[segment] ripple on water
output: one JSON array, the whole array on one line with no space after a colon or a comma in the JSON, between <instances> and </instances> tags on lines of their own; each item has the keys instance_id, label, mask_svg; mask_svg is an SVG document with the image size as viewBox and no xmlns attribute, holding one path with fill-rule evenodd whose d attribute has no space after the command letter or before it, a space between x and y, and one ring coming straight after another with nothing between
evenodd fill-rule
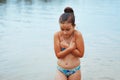
<instances>
[{"instance_id":1,"label":"ripple on water","mask_svg":"<svg viewBox=\"0 0 120 80\"><path fill-rule=\"evenodd\" d=\"M99 80L116 80L114 78L108 77L100 77Z\"/></svg>"}]
</instances>

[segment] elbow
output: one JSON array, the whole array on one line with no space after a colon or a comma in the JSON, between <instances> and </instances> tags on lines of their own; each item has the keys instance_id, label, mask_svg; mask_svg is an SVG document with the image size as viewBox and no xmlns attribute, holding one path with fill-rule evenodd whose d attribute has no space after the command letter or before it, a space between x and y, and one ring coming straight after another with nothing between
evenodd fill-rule
<instances>
[{"instance_id":1,"label":"elbow","mask_svg":"<svg viewBox=\"0 0 120 80\"><path fill-rule=\"evenodd\" d=\"M84 55L84 52L80 52L79 58L80 57L81 59Z\"/></svg>"},{"instance_id":2,"label":"elbow","mask_svg":"<svg viewBox=\"0 0 120 80\"><path fill-rule=\"evenodd\" d=\"M84 56L81 54L77 55L75 56L81 58Z\"/></svg>"},{"instance_id":3,"label":"elbow","mask_svg":"<svg viewBox=\"0 0 120 80\"><path fill-rule=\"evenodd\" d=\"M80 56L78 57L82 58L84 55L84 50L83 48L80 52Z\"/></svg>"},{"instance_id":4,"label":"elbow","mask_svg":"<svg viewBox=\"0 0 120 80\"><path fill-rule=\"evenodd\" d=\"M80 57L81 59L84 55L84 52L82 52L82 55L81 53Z\"/></svg>"},{"instance_id":5,"label":"elbow","mask_svg":"<svg viewBox=\"0 0 120 80\"><path fill-rule=\"evenodd\" d=\"M61 57L62 56L57 53L56 56L59 60Z\"/></svg>"},{"instance_id":6,"label":"elbow","mask_svg":"<svg viewBox=\"0 0 120 80\"><path fill-rule=\"evenodd\" d=\"M55 52L55 56L59 59L60 57L59 52Z\"/></svg>"},{"instance_id":7,"label":"elbow","mask_svg":"<svg viewBox=\"0 0 120 80\"><path fill-rule=\"evenodd\" d=\"M81 55L79 57L81 58L85 55Z\"/></svg>"},{"instance_id":8,"label":"elbow","mask_svg":"<svg viewBox=\"0 0 120 80\"><path fill-rule=\"evenodd\" d=\"M61 57L57 55L57 58L60 59Z\"/></svg>"}]
</instances>

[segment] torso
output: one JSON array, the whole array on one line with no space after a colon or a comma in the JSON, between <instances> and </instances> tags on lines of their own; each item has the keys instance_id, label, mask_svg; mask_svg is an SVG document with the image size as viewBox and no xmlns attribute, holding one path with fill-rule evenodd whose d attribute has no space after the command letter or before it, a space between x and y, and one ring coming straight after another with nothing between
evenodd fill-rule
<instances>
[{"instance_id":1,"label":"torso","mask_svg":"<svg viewBox=\"0 0 120 80\"><path fill-rule=\"evenodd\" d=\"M79 64L80 66L80 62L79 57L77 57L71 54L69 54L63 58L59 59L58 60L57 64L62 67L66 69L71 69L78 66ZM72 39L75 40L75 32L74 34L70 40L66 41L69 43L71 40ZM63 38L61 34L59 35L60 43L63 39Z\"/></svg>"},{"instance_id":2,"label":"torso","mask_svg":"<svg viewBox=\"0 0 120 80\"><path fill-rule=\"evenodd\" d=\"M71 69L78 66L79 64L80 66L80 61L78 57L75 57L71 54L68 55L62 59L59 59L57 63L58 63L58 65L66 69Z\"/></svg>"}]
</instances>

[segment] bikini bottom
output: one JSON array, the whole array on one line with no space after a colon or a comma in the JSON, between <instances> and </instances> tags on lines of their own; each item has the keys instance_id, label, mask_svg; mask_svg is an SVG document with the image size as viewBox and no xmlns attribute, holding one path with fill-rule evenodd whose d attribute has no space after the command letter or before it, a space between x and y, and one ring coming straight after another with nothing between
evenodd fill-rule
<instances>
[{"instance_id":1,"label":"bikini bottom","mask_svg":"<svg viewBox=\"0 0 120 80\"><path fill-rule=\"evenodd\" d=\"M72 69L65 69L59 66L57 66L57 69L61 72L67 77L68 77L72 74L73 74L78 70L80 70L80 65Z\"/></svg>"}]
</instances>

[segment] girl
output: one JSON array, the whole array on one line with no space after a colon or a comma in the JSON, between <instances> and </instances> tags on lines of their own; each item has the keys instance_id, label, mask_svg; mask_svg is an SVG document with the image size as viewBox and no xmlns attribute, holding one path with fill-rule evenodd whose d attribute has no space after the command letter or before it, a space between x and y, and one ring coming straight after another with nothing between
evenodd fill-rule
<instances>
[{"instance_id":1,"label":"girl","mask_svg":"<svg viewBox=\"0 0 120 80\"><path fill-rule=\"evenodd\" d=\"M84 54L84 42L82 36L82 35L79 31L75 29L75 18L73 9L71 7L67 7L64 9L64 13L60 16L59 21L60 27L60 31L56 32L54 35L54 46L55 54L58 59L57 64L58 64L57 68L57 72L55 78L55 80L81 80L80 63L80 58L82 58Z\"/></svg>"}]
</instances>

